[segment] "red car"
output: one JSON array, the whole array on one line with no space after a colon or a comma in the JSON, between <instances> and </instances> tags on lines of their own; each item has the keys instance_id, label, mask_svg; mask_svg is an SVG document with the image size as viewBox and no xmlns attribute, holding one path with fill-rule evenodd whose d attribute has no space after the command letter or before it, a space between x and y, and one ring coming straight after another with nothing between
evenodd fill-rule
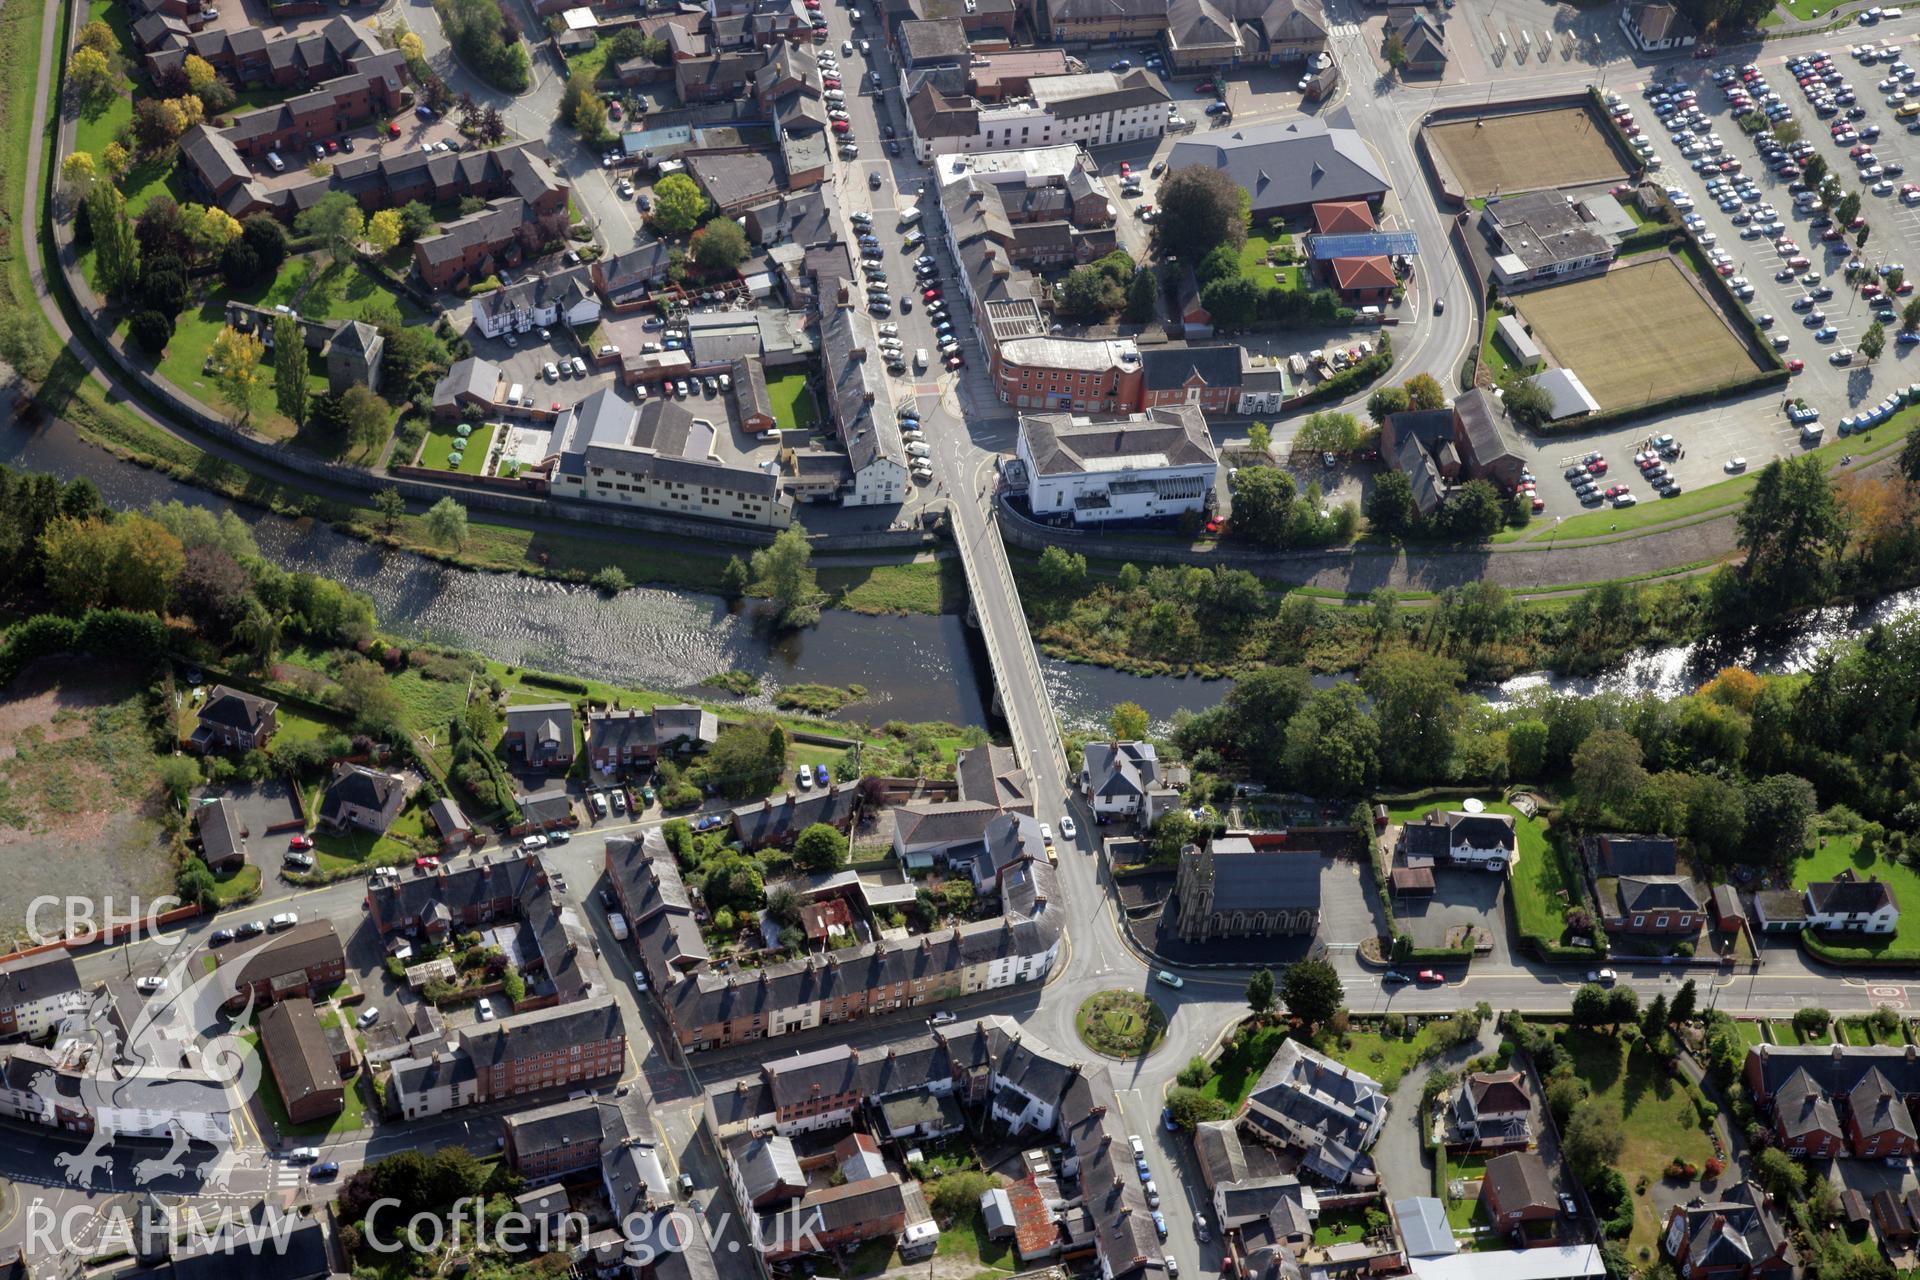
<instances>
[{"instance_id":1,"label":"red car","mask_svg":"<svg viewBox=\"0 0 1920 1280\"><path fill-rule=\"evenodd\" d=\"M1211 80L1202 82L1196 86L1196 93L1211 93L1216 92L1216 86Z\"/></svg>"},{"instance_id":2,"label":"red car","mask_svg":"<svg viewBox=\"0 0 1920 1280\"><path fill-rule=\"evenodd\" d=\"M1204 527L1206 533L1213 535L1217 535L1221 533L1225 527L1225 522L1218 518L1212 518L1207 521Z\"/></svg>"},{"instance_id":3,"label":"red car","mask_svg":"<svg viewBox=\"0 0 1920 1280\"><path fill-rule=\"evenodd\" d=\"M832 122L832 130L837 133L842 134L850 133L850 122L843 120Z\"/></svg>"},{"instance_id":4,"label":"red car","mask_svg":"<svg viewBox=\"0 0 1920 1280\"><path fill-rule=\"evenodd\" d=\"M293 835L289 840L288 845L289 851L311 851L314 847L314 842L308 835Z\"/></svg>"},{"instance_id":5,"label":"red car","mask_svg":"<svg viewBox=\"0 0 1920 1280\"><path fill-rule=\"evenodd\" d=\"M923 292L923 298L927 301L931 302L937 299L941 296L939 288L934 287L928 287Z\"/></svg>"},{"instance_id":6,"label":"red car","mask_svg":"<svg viewBox=\"0 0 1920 1280\"><path fill-rule=\"evenodd\" d=\"M1804 361L1798 358L1794 358L1787 361L1787 367L1791 374L1798 374L1804 370Z\"/></svg>"},{"instance_id":7,"label":"red car","mask_svg":"<svg viewBox=\"0 0 1920 1280\"><path fill-rule=\"evenodd\" d=\"M1531 506L1531 510L1536 514L1544 511L1546 507L1546 503L1544 499L1536 496L1532 499Z\"/></svg>"},{"instance_id":8,"label":"red car","mask_svg":"<svg viewBox=\"0 0 1920 1280\"><path fill-rule=\"evenodd\" d=\"M1622 484L1610 486L1604 491L1604 496L1610 499L1626 494L1630 492L1629 486Z\"/></svg>"},{"instance_id":9,"label":"red car","mask_svg":"<svg viewBox=\"0 0 1920 1280\"><path fill-rule=\"evenodd\" d=\"M1587 464L1587 471L1593 475L1602 475L1606 473L1609 465L1604 458L1599 458Z\"/></svg>"},{"instance_id":10,"label":"red car","mask_svg":"<svg viewBox=\"0 0 1920 1280\"><path fill-rule=\"evenodd\" d=\"M1416 982L1423 984L1445 984L1445 977L1437 971L1429 970L1420 970L1416 975Z\"/></svg>"},{"instance_id":11,"label":"red car","mask_svg":"<svg viewBox=\"0 0 1920 1280\"><path fill-rule=\"evenodd\" d=\"M963 356L959 352L955 352L946 358L946 367L950 370L955 370L964 367L965 362Z\"/></svg>"},{"instance_id":12,"label":"red car","mask_svg":"<svg viewBox=\"0 0 1920 1280\"><path fill-rule=\"evenodd\" d=\"M823 86L828 89L838 89L842 87L842 82L838 78L829 76L823 78Z\"/></svg>"},{"instance_id":13,"label":"red car","mask_svg":"<svg viewBox=\"0 0 1920 1280\"><path fill-rule=\"evenodd\" d=\"M1132 172L1130 163L1123 161L1120 166L1120 174L1123 179L1130 177Z\"/></svg>"},{"instance_id":14,"label":"red car","mask_svg":"<svg viewBox=\"0 0 1920 1280\"><path fill-rule=\"evenodd\" d=\"M439 857L431 855L423 855L416 858L415 865L417 869L430 870L439 868L441 861Z\"/></svg>"},{"instance_id":15,"label":"red car","mask_svg":"<svg viewBox=\"0 0 1920 1280\"><path fill-rule=\"evenodd\" d=\"M1894 291L1899 296L1908 296L1914 292L1915 287L1912 281L1903 279L1900 284Z\"/></svg>"}]
</instances>

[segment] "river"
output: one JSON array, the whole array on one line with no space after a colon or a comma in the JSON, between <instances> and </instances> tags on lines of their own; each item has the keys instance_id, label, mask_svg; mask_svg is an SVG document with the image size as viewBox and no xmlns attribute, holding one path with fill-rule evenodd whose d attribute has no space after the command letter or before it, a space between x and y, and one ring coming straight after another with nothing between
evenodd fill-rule
<instances>
[{"instance_id":1,"label":"river","mask_svg":"<svg viewBox=\"0 0 1920 1280\"><path fill-rule=\"evenodd\" d=\"M700 683L717 672L739 669L761 676L768 690L748 704L770 705L771 687L801 682L864 686L868 693L843 713L858 720L940 720L963 724L986 723L988 698L983 645L958 616L871 616L827 610L818 626L800 633L773 634L760 608L734 606L718 595L650 588L633 589L610 600L589 588L518 575L459 569L341 535L324 524L275 516L119 460L61 430L30 431L17 427L0 434L0 462L70 479L84 475L119 509L172 500L219 509L231 506L249 522L264 556L285 568L320 574L364 591L373 599L382 628L396 635L474 650L498 660L638 687L728 701ZM1508 705L1538 687L1580 694L1649 692L1680 697L1727 664L1770 673L1803 670L1827 647L1866 627L1920 609L1920 590L1889 596L1866 609L1824 609L1787 637L1750 647L1691 645L1645 650L1597 677L1527 674L1475 691L1495 705ZM1224 697L1231 681L1132 675L1117 670L1042 658L1041 670L1064 728L1091 728L1121 701L1135 701L1161 726L1179 710L1208 707Z\"/></svg>"}]
</instances>

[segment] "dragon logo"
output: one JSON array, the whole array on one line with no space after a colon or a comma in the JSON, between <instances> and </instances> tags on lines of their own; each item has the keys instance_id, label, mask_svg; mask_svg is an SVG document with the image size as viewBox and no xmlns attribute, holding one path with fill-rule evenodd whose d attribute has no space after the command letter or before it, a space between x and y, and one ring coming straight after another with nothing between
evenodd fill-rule
<instances>
[{"instance_id":1,"label":"dragon logo","mask_svg":"<svg viewBox=\"0 0 1920 1280\"><path fill-rule=\"evenodd\" d=\"M115 1169L114 1147L119 1138L171 1139L168 1150L133 1166L135 1184L145 1186L162 1177L194 1175L202 1190L222 1190L240 1162L235 1122L260 1087L261 1063L254 1045L233 1032L250 1020L254 1003L250 987L240 1012L229 1017L223 1006L232 993L229 964L208 970L189 982L190 949L182 951L166 968L162 987L148 999L136 1000L123 988L118 998L107 985L97 989L84 1013L69 1018L60 1038L87 1057L78 1079L78 1103L92 1119L93 1130L86 1149L54 1157L70 1183L89 1189ZM56 1095L53 1072L43 1072L32 1081L35 1092L45 1099ZM190 1169L188 1161L197 1143L213 1153Z\"/></svg>"}]
</instances>

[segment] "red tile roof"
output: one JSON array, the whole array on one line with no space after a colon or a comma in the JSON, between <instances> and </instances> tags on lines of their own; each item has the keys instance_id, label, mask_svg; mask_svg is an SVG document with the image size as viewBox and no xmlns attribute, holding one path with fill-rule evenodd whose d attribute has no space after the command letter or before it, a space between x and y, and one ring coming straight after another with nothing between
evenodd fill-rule
<instances>
[{"instance_id":1,"label":"red tile roof","mask_svg":"<svg viewBox=\"0 0 1920 1280\"><path fill-rule=\"evenodd\" d=\"M1017 1254L1022 1257L1031 1257L1046 1250L1058 1236L1058 1228L1047 1208L1045 1197L1031 1174L1009 1185L1006 1190L1015 1215Z\"/></svg>"},{"instance_id":2,"label":"red tile roof","mask_svg":"<svg viewBox=\"0 0 1920 1280\"><path fill-rule=\"evenodd\" d=\"M1389 259L1384 256L1333 259L1331 265L1339 287L1346 290L1392 288L1396 281Z\"/></svg>"},{"instance_id":3,"label":"red tile roof","mask_svg":"<svg viewBox=\"0 0 1920 1280\"><path fill-rule=\"evenodd\" d=\"M1312 207L1317 231L1322 234L1348 234L1369 232L1377 228L1369 205L1364 201L1317 202Z\"/></svg>"}]
</instances>

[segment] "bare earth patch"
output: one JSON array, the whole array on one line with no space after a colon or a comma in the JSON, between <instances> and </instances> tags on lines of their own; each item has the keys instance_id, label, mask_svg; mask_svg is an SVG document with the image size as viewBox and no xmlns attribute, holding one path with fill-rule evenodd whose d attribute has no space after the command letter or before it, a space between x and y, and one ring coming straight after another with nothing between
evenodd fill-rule
<instances>
[{"instance_id":1,"label":"bare earth patch","mask_svg":"<svg viewBox=\"0 0 1920 1280\"><path fill-rule=\"evenodd\" d=\"M1594 114L1585 106L1484 117L1429 126L1426 135L1451 170L1463 196L1470 198L1613 181L1627 176L1621 160Z\"/></svg>"},{"instance_id":2,"label":"bare earth patch","mask_svg":"<svg viewBox=\"0 0 1920 1280\"><path fill-rule=\"evenodd\" d=\"M169 859L160 838L159 797L140 681L128 668L79 659L49 659L32 664L0 697L0 937L23 929L34 898L55 894L89 899L125 912L135 896L147 898L170 889Z\"/></svg>"}]
</instances>

